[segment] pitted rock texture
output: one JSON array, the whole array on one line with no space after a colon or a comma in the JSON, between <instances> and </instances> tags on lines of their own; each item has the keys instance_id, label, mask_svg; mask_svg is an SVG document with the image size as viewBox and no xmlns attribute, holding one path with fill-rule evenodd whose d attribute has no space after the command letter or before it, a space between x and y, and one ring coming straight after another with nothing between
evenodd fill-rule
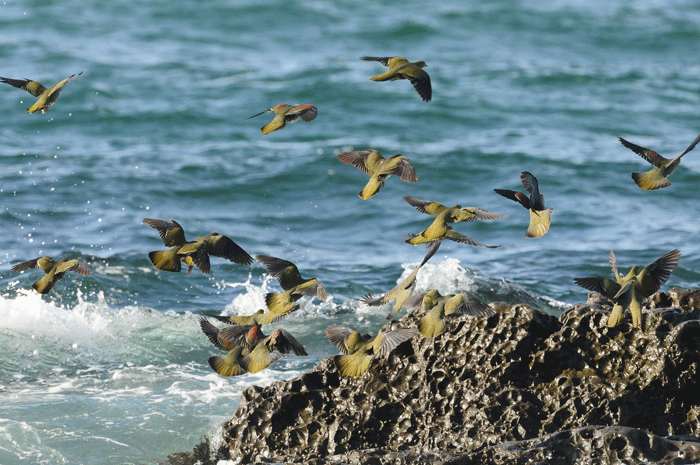
<instances>
[{"instance_id":1,"label":"pitted rock texture","mask_svg":"<svg viewBox=\"0 0 700 465\"><path fill-rule=\"evenodd\" d=\"M558 319L523 305L498 307L497 314L487 319L464 316L450 318L445 332L432 340L420 336L402 344L384 360L374 360L369 371L359 378L341 378L330 357L320 363L315 369L291 381L275 383L264 389L252 387L243 392L242 401L232 420L224 424L225 440L209 457L241 463L465 463L490 455L518 464L517 449L530 451L523 456L542 463L578 463L576 457L614 456L619 457L655 457L649 460L677 463L700 462L700 445L690 440L682 446L663 437L675 435L700 436L700 312L700 292L673 289L666 294L656 293L647 303L653 310L643 312L643 329L632 328L629 314L616 328L607 328L608 302L595 294L587 304L573 306ZM384 329L416 326L420 312L387 324ZM561 445L551 450L537 444ZM557 462L559 456L574 460ZM607 427L630 427L623 431Z\"/></svg>"}]
</instances>

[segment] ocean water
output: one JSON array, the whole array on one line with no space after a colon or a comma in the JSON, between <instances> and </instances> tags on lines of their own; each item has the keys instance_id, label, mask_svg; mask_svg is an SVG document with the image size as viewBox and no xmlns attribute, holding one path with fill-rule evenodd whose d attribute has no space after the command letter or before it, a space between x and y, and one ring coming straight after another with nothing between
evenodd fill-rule
<instances>
[{"instance_id":1,"label":"ocean water","mask_svg":"<svg viewBox=\"0 0 700 465\"><path fill-rule=\"evenodd\" d=\"M556 315L588 296L573 278L609 274L608 252L615 250L621 270L647 264L676 247L684 254L666 286L695 287L700 276L699 212L700 153L691 152L672 176L673 186L652 193L637 188L629 173L649 170L649 164L617 142L618 135L670 157L680 153L700 131L700 65L696 59L700 35L700 5L690 1L558 1L541 3L500 0L427 2L346 0L163 2L93 0L52 2L6 0L0 4L0 76L35 79L48 86L82 70L46 115L24 112L35 100L27 93L0 83L0 348L0 464L73 464L154 463L175 452L189 450L232 415L245 388L295 377L337 351L322 333L329 324L347 324L376 333L390 308L369 308L358 301L363 295L387 292L422 260L426 248L404 244L403 235L424 230L432 220L402 201L403 195L511 215L498 221L455 224L455 230L497 249L447 242L418 274L418 288L471 293L486 301L524 302ZM178 221L192 238L215 231L229 236L252 255L267 254L294 261L304 276L316 276L324 283L330 299L311 303L279 323L307 346L309 357L286 357L260 373L224 379L211 371L206 359L218 353L199 330L197 310L246 315L264 306L264 294L280 288L259 263L244 267L213 257L210 275L160 272L148 262L147 252L164 248L156 231L141 221L144 217ZM381 193L366 202L356 196L369 177L336 159L337 153L371 147L388 157L398 152L411 159L420 179L412 185L390 177ZM492 189L521 189L520 171L535 173L553 215L550 233L537 240L524 238L529 213ZM427 62L433 89L432 102L423 102L408 81L372 82L368 78L385 71L379 63L359 61L361 56L400 56ZM90 276L68 275L45 297L31 290L41 271L11 272L12 265L41 256L80 258L94 270ZM280 103L317 105L319 116L262 137L259 130L272 116L247 117Z\"/></svg>"}]
</instances>

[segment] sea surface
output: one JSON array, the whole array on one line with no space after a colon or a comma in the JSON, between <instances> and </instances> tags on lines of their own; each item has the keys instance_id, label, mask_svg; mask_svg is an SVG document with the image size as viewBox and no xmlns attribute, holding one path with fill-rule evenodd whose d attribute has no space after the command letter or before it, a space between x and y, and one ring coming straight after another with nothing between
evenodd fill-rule
<instances>
[{"instance_id":1,"label":"sea surface","mask_svg":"<svg viewBox=\"0 0 700 465\"><path fill-rule=\"evenodd\" d=\"M446 242L418 274L417 290L436 288L442 293L467 292L486 301L523 302L555 315L588 297L573 278L609 274L608 253L614 249L623 274L633 265L645 265L677 247L684 255L665 287L697 287L700 271L700 148L686 156L665 190L642 191L629 174L648 170L651 165L619 143L618 135L670 158L685 149L700 131L700 3L693 1L515 1L221 0L203 2L72 0L57 1L7 0L0 3L0 76L34 79L48 86L83 70L46 114L24 112L35 100L30 94L0 83L0 464L77 464L158 463L172 453L191 449L233 415L244 389L298 376L338 350L323 335L328 324L346 324L374 334L384 323L391 306L371 308L360 302L364 294L380 295L395 286L423 259L426 248L404 244L403 235L424 230L433 219L408 205L401 196L481 208L510 216L503 220L454 224L455 230L496 249ZM150 265L148 251L165 249L156 230L141 222L145 217L179 221L190 239L215 231L228 236L252 255L267 254L295 262L304 277L317 276L327 288L328 301L315 300L279 323L306 346L309 357L287 357L256 374L223 379L211 370L206 360L219 353L199 330L198 309L229 315L249 314L264 306L264 294L281 289L259 263L243 267L214 256L209 275L161 272ZM414 164L420 180L412 185L391 176L380 193L366 202L357 196L369 176L337 160L338 153L370 147L387 157L400 152ZM529 212L492 189L522 190L520 171L533 172L553 213L551 230L541 239L525 238ZM424 103L408 81L372 82L368 78L386 71L380 63L359 61L362 56L400 56L425 61L432 81L433 100ZM88 277L69 272L45 297L30 289L42 271L12 272L13 265L44 255L81 259L94 270ZM280 103L317 105L318 117L263 136L259 130L273 115L244 119Z\"/></svg>"}]
</instances>

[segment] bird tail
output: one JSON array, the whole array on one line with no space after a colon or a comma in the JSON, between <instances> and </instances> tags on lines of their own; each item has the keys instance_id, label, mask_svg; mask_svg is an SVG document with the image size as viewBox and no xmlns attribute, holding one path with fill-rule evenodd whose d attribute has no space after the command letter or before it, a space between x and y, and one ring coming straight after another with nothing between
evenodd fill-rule
<instances>
[{"instance_id":1,"label":"bird tail","mask_svg":"<svg viewBox=\"0 0 700 465\"><path fill-rule=\"evenodd\" d=\"M409 234L404 236L405 242L412 245L417 245L422 244L426 242L424 238L419 234Z\"/></svg>"},{"instance_id":2,"label":"bird tail","mask_svg":"<svg viewBox=\"0 0 700 465\"><path fill-rule=\"evenodd\" d=\"M179 272L181 268L180 260L178 259L177 254L179 247L175 247L165 251L153 251L148 254L151 262L155 267L163 271L175 272Z\"/></svg>"},{"instance_id":3,"label":"bird tail","mask_svg":"<svg viewBox=\"0 0 700 465\"><path fill-rule=\"evenodd\" d=\"M238 362L240 355L240 347L234 349L225 356L218 356L210 357L208 360L210 367L218 374L225 377L241 375L247 372L243 369Z\"/></svg>"},{"instance_id":4,"label":"bird tail","mask_svg":"<svg viewBox=\"0 0 700 465\"><path fill-rule=\"evenodd\" d=\"M32 285L32 288L41 294L45 294L49 292L53 287L55 283L52 274L48 274Z\"/></svg>"},{"instance_id":5,"label":"bird tail","mask_svg":"<svg viewBox=\"0 0 700 465\"><path fill-rule=\"evenodd\" d=\"M538 211L530 210L530 221L526 236L529 238L538 238L547 233L550 228L552 209Z\"/></svg>"},{"instance_id":6,"label":"bird tail","mask_svg":"<svg viewBox=\"0 0 700 465\"><path fill-rule=\"evenodd\" d=\"M343 355L335 356L334 361L338 370L343 376L358 377L365 373L369 368L373 356L366 355Z\"/></svg>"},{"instance_id":7,"label":"bird tail","mask_svg":"<svg viewBox=\"0 0 700 465\"><path fill-rule=\"evenodd\" d=\"M624 307L619 304L614 304L612 312L610 315L607 322L607 326L611 328L617 326L622 320Z\"/></svg>"},{"instance_id":8,"label":"bird tail","mask_svg":"<svg viewBox=\"0 0 700 465\"><path fill-rule=\"evenodd\" d=\"M358 196L364 200L366 200L372 197L377 194L383 185L383 183L371 177L369 181L365 186L359 193Z\"/></svg>"},{"instance_id":9,"label":"bird tail","mask_svg":"<svg viewBox=\"0 0 700 465\"><path fill-rule=\"evenodd\" d=\"M429 338L433 338L441 334L444 329L445 325L443 319L432 319L425 317L420 320L418 328L420 332L424 337Z\"/></svg>"},{"instance_id":10,"label":"bird tail","mask_svg":"<svg viewBox=\"0 0 700 465\"><path fill-rule=\"evenodd\" d=\"M267 293L265 297L266 304L270 312L277 314L282 315L289 313L295 310L295 303L291 300L289 292L283 292L281 293Z\"/></svg>"},{"instance_id":11,"label":"bird tail","mask_svg":"<svg viewBox=\"0 0 700 465\"><path fill-rule=\"evenodd\" d=\"M634 181L641 189L648 190L654 190L667 187L673 183L665 176L661 172L657 167L645 173L632 173L632 177Z\"/></svg>"},{"instance_id":12,"label":"bird tail","mask_svg":"<svg viewBox=\"0 0 700 465\"><path fill-rule=\"evenodd\" d=\"M265 135L277 130L284 128L286 124L283 118L275 117L271 122L261 128L262 135Z\"/></svg>"}]
</instances>

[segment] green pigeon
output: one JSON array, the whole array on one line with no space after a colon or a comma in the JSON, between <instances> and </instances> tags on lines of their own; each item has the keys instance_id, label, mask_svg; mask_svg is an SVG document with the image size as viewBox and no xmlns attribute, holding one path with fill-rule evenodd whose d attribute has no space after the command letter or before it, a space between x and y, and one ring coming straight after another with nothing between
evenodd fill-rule
<instances>
[{"instance_id":1,"label":"green pigeon","mask_svg":"<svg viewBox=\"0 0 700 465\"><path fill-rule=\"evenodd\" d=\"M265 135L277 130L283 129L288 124L294 123L301 119L306 122L314 120L317 115L317 110L316 106L310 104L291 106L293 105L281 104L247 118L248 119L267 113L273 113L276 115L271 122L261 128L262 135Z\"/></svg>"},{"instance_id":2,"label":"green pigeon","mask_svg":"<svg viewBox=\"0 0 700 465\"><path fill-rule=\"evenodd\" d=\"M235 346L224 356L213 356L208 359L208 362L211 368L219 375L225 377L237 376L247 373L247 372L240 364L242 358L250 354L249 350L241 346Z\"/></svg>"},{"instance_id":3,"label":"green pigeon","mask_svg":"<svg viewBox=\"0 0 700 465\"><path fill-rule=\"evenodd\" d=\"M373 358L386 356L400 344L410 339L417 334L416 328L400 329L379 333L375 338L367 334L361 335L354 327L328 326L325 332L328 338L340 351L342 355L336 356L334 360L339 372L344 376L357 377L362 375L368 370Z\"/></svg>"},{"instance_id":4,"label":"green pigeon","mask_svg":"<svg viewBox=\"0 0 700 465\"><path fill-rule=\"evenodd\" d=\"M397 154L389 158L385 158L375 150L369 148L362 151L346 152L342 153L337 156L338 160L345 164L351 164L370 176L370 180L360 192L359 197L366 200L377 194L384 185L385 180L392 175L399 176L402 181L411 183L415 183L418 178L417 174L409 159L399 154Z\"/></svg>"},{"instance_id":5,"label":"green pigeon","mask_svg":"<svg viewBox=\"0 0 700 465\"><path fill-rule=\"evenodd\" d=\"M268 367L277 360L292 353L296 355L303 356L308 355L306 349L289 333L281 328L277 328L267 337L258 343L251 349L249 354L241 358L239 363L244 369L250 373L256 373Z\"/></svg>"},{"instance_id":6,"label":"green pigeon","mask_svg":"<svg viewBox=\"0 0 700 465\"><path fill-rule=\"evenodd\" d=\"M634 144L620 137L619 140L623 145L636 153L655 167L645 173L632 173L632 177L635 182L641 189L648 190L654 190L667 187L672 184L668 178L676 169L679 165L683 156L694 149L700 140L700 133L696 138L682 153L671 159L665 158L654 151Z\"/></svg>"},{"instance_id":7,"label":"green pigeon","mask_svg":"<svg viewBox=\"0 0 700 465\"><path fill-rule=\"evenodd\" d=\"M500 245L492 246L480 243L462 234L452 231L452 223L464 221L491 220L506 218L508 215L501 215L489 212L479 208L474 207L462 208L459 204L449 208L435 201L431 201L419 200L405 195L403 199L419 211L436 217L432 224L425 230L420 233L405 236L405 242L413 245L424 244L430 244L435 241L440 241L447 239L476 246L492 248L500 247Z\"/></svg>"},{"instance_id":8,"label":"green pigeon","mask_svg":"<svg viewBox=\"0 0 700 465\"><path fill-rule=\"evenodd\" d=\"M153 265L164 271L180 272L181 268L178 260L188 265L188 275L191 274L193 266L197 266L203 273L208 273L210 269L210 256L220 257L241 265L250 265L254 259L231 239L216 232L197 238L193 241L186 241L184 230L174 219L170 222L158 219L144 218L143 222L158 230L160 236L166 246L179 248L166 251L148 253Z\"/></svg>"},{"instance_id":9,"label":"green pigeon","mask_svg":"<svg viewBox=\"0 0 700 465\"><path fill-rule=\"evenodd\" d=\"M231 316L223 316L210 313L199 309L199 311L205 315L216 319L224 323L235 325L264 325L277 322L284 318L287 315L277 315L271 312L260 309L252 315L238 316L235 315Z\"/></svg>"},{"instance_id":10,"label":"green pigeon","mask_svg":"<svg viewBox=\"0 0 700 465\"><path fill-rule=\"evenodd\" d=\"M387 320L391 320L401 309L405 300L410 297L415 289L416 276L421 267L431 258L440 246L440 241L434 241L430 246L429 250L422 262L414 269L412 273L393 289L381 297L374 298L369 295L363 296L363 302L370 306L378 306L386 304L395 298L396 299L394 307L390 314L387 316Z\"/></svg>"},{"instance_id":11,"label":"green pigeon","mask_svg":"<svg viewBox=\"0 0 700 465\"><path fill-rule=\"evenodd\" d=\"M547 233L550 228L552 209L545 209L544 197L539 191L537 178L530 173L526 171L521 172L521 180L524 187L529 192L529 197L520 192L516 191L501 189L494 189L494 191L503 196L519 203L530 211L530 222L526 233L526 237L531 238L538 238Z\"/></svg>"},{"instance_id":12,"label":"green pigeon","mask_svg":"<svg viewBox=\"0 0 700 465\"><path fill-rule=\"evenodd\" d=\"M38 99L31 107L26 110L31 113L41 110L44 115L48 110L57 100L63 87L83 73L82 70L79 74L74 74L51 87L47 88L38 82L27 79L12 79L0 77L0 82L8 84L12 86L26 91Z\"/></svg>"},{"instance_id":13,"label":"green pigeon","mask_svg":"<svg viewBox=\"0 0 700 465\"><path fill-rule=\"evenodd\" d=\"M275 315L284 316L291 312L300 308L296 303L301 297L306 296L311 297L303 304L305 305L315 297L323 301L327 298L325 289L322 283L315 278L306 279L302 278L297 267L292 262L282 259L265 255L256 255L256 260L263 264L271 275L276 278L284 291L280 293L267 293L265 299L269 311Z\"/></svg>"},{"instance_id":14,"label":"green pigeon","mask_svg":"<svg viewBox=\"0 0 700 465\"><path fill-rule=\"evenodd\" d=\"M461 315L466 315L488 317L495 313L491 307L479 300L467 294L462 293L443 296L435 289L431 289L415 295L405 301L404 305L408 307L416 307L421 306L423 310L427 312L419 321L418 328L421 334L428 338L434 338L444 331L446 318Z\"/></svg>"},{"instance_id":15,"label":"green pigeon","mask_svg":"<svg viewBox=\"0 0 700 465\"><path fill-rule=\"evenodd\" d=\"M615 281L604 277L574 278L575 283L591 291L596 292L612 300L614 304L612 312L607 321L607 326L612 328L621 322L625 310L629 308L632 318L634 327L641 327L641 305L644 300L659 289L668 279L677 266L681 256L680 251L676 248L645 267L640 271L638 266L633 266L626 276L622 276L618 271L615 254L611 250L609 260Z\"/></svg>"},{"instance_id":16,"label":"green pigeon","mask_svg":"<svg viewBox=\"0 0 700 465\"><path fill-rule=\"evenodd\" d=\"M428 67L424 61L410 62L405 57L374 57L364 56L359 59L366 61L377 61L390 69L384 73L370 78L370 80L379 82L384 81L402 80L406 79L409 80L424 101L430 101L432 96L432 90L430 76L421 68Z\"/></svg>"},{"instance_id":17,"label":"green pigeon","mask_svg":"<svg viewBox=\"0 0 700 465\"><path fill-rule=\"evenodd\" d=\"M84 263L76 259L62 259L57 262L48 256L45 256L24 262L14 266L12 270L16 272L22 272L31 268L41 269L46 275L31 286L31 287L41 294L45 294L49 292L58 281L69 271L85 276L91 274L92 270Z\"/></svg>"}]
</instances>

